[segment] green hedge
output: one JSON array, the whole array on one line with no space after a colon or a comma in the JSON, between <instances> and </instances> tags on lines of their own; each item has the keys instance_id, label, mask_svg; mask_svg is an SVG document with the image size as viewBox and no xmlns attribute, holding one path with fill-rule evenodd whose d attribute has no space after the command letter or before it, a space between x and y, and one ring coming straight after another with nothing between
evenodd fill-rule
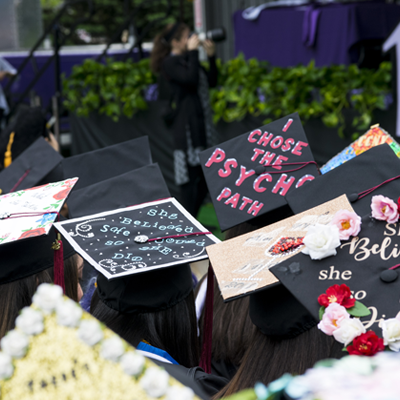
<instances>
[{"instance_id":1,"label":"green hedge","mask_svg":"<svg viewBox=\"0 0 400 400\"><path fill-rule=\"evenodd\" d=\"M309 65L289 68L269 67L267 63L252 59L246 60L240 55L224 64L218 59L219 77L218 87L210 91L211 102L214 113L214 122L221 120L228 122L240 120L248 114L258 116L265 116L265 123L285 115L297 111L303 121L313 118L321 118L327 127L336 127L341 136L345 127L343 110L351 108L357 110L351 126L356 135L369 127L374 109L385 109L385 97L391 90L391 64L383 61L378 70L360 69L355 65L345 66L341 65L317 68L312 61ZM138 111L146 109L147 105L144 94L149 85L156 83L156 78L150 71L148 58L136 63L132 61L120 62L109 60L104 64L88 59L81 65L74 67L71 76L63 80L64 87L65 107L81 116L87 116L92 110L109 116L116 121L122 115L130 117Z\"/></svg>"}]
</instances>

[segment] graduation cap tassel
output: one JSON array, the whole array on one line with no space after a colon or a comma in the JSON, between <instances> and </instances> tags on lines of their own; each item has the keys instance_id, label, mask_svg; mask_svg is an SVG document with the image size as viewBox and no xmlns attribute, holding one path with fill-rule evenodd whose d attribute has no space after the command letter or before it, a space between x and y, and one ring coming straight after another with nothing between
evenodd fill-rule
<instances>
[{"instance_id":1,"label":"graduation cap tassel","mask_svg":"<svg viewBox=\"0 0 400 400\"><path fill-rule=\"evenodd\" d=\"M203 345L200 363L200 367L203 368L206 373L211 373L211 366L212 344L213 313L214 281L214 276L213 269L210 263L208 270L207 283L207 289L205 307L204 330L203 341Z\"/></svg>"},{"instance_id":2,"label":"graduation cap tassel","mask_svg":"<svg viewBox=\"0 0 400 400\"><path fill-rule=\"evenodd\" d=\"M63 258L63 244L61 238L60 233L57 232L56 240L53 244L52 248L54 251L54 284L58 285L62 287L64 294L65 292L64 267Z\"/></svg>"}]
</instances>

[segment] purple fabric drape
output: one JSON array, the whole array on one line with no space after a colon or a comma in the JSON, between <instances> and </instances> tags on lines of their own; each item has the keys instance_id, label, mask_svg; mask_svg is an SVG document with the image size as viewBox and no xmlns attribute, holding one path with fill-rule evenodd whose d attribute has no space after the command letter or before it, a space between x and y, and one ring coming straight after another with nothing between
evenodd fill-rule
<instances>
[{"instance_id":1,"label":"purple fabric drape","mask_svg":"<svg viewBox=\"0 0 400 400\"><path fill-rule=\"evenodd\" d=\"M236 55L240 52L244 53L246 58L256 57L261 60L269 61L273 66L287 67L302 64L308 64L313 58L318 66L334 64L349 64L357 61L357 53L352 51L352 47L361 40L374 39L385 39L400 21L400 5L377 2L346 4L333 4L322 6L307 6L267 9L263 10L257 20L251 22L242 18L242 10L236 12L233 17L235 32L235 49Z\"/></svg>"}]
</instances>

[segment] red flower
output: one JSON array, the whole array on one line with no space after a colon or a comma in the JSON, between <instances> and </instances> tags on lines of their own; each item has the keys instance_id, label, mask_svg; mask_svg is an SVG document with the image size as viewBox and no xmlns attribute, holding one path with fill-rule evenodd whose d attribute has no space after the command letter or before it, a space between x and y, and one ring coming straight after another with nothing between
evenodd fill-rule
<instances>
[{"instance_id":1,"label":"red flower","mask_svg":"<svg viewBox=\"0 0 400 400\"><path fill-rule=\"evenodd\" d=\"M398 211L400 214L400 196L397 201Z\"/></svg>"},{"instance_id":2,"label":"red flower","mask_svg":"<svg viewBox=\"0 0 400 400\"><path fill-rule=\"evenodd\" d=\"M19 238L20 239L32 237L36 237L37 236L46 234L46 232L44 228L35 228L37 229L30 230L23 233Z\"/></svg>"},{"instance_id":3,"label":"red flower","mask_svg":"<svg viewBox=\"0 0 400 400\"><path fill-rule=\"evenodd\" d=\"M68 195L71 189L69 188L67 188L59 192L52 196L56 200L60 200L65 199Z\"/></svg>"},{"instance_id":4,"label":"red flower","mask_svg":"<svg viewBox=\"0 0 400 400\"><path fill-rule=\"evenodd\" d=\"M350 355L357 355L372 356L379 352L384 350L384 344L383 339L378 337L373 331L369 331L362 334L357 337L353 340L353 344L347 347L347 351L348 351Z\"/></svg>"},{"instance_id":5,"label":"red flower","mask_svg":"<svg viewBox=\"0 0 400 400\"><path fill-rule=\"evenodd\" d=\"M319 295L318 300L319 304L324 307L328 307L332 303L337 303L342 306L346 308L350 308L354 307L355 303L355 299L351 298L351 292L348 286L344 284L340 285L335 284L327 289L325 294Z\"/></svg>"}]
</instances>

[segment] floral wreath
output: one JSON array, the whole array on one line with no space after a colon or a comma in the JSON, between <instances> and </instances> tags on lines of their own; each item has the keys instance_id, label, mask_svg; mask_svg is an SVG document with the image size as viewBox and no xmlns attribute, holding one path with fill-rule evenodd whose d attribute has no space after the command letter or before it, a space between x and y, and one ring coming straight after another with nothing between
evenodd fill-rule
<instances>
[{"instance_id":1,"label":"floral wreath","mask_svg":"<svg viewBox=\"0 0 400 400\"><path fill-rule=\"evenodd\" d=\"M318 296L318 301L321 307L319 312L320 322L317 327L326 334L332 336L339 342L344 344L344 350L353 355L371 356L384 350L387 345L391 351L400 352L400 313L394 318L383 320L381 324L383 339L378 337L372 330L366 331L365 327L359 318L370 315L370 311L366 306L353 298L349 287L344 284L340 285L335 284L327 289L325 293ZM303 240L305 247L302 252L317 260L336 254L336 248L341 245L340 240L347 240L352 236L357 236L361 229L361 219L356 213L345 210L340 210L335 215L329 225L317 225L310 228ZM392 200L380 194L372 197L371 205L372 217L376 219L394 223L399 221L400 197L397 204Z\"/></svg>"}]
</instances>

